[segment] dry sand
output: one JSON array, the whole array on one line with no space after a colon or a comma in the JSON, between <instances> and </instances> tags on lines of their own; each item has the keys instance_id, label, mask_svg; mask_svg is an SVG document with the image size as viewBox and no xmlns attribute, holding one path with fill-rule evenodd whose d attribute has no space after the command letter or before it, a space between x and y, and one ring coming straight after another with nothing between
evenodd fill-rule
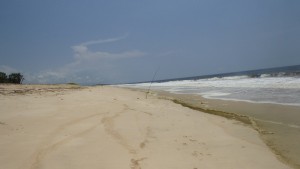
<instances>
[{"instance_id":1,"label":"dry sand","mask_svg":"<svg viewBox=\"0 0 300 169\"><path fill-rule=\"evenodd\" d=\"M199 112L174 103L168 100L160 99L152 95L145 100L145 93L110 87L91 87L79 88L72 86L22 86L0 85L0 169L80 169L84 168L93 169L178 169L198 169L203 168L242 169L282 169L290 167L280 162L259 137L258 133L251 128L237 121Z\"/></svg>"}]
</instances>

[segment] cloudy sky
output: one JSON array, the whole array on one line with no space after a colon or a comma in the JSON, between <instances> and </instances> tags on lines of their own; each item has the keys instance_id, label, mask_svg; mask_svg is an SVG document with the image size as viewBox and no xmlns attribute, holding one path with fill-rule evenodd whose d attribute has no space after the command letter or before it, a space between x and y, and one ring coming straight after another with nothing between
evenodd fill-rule
<instances>
[{"instance_id":1,"label":"cloudy sky","mask_svg":"<svg viewBox=\"0 0 300 169\"><path fill-rule=\"evenodd\" d=\"M300 0L294 0L155 0L25 0L0 0L0 70L7 73L20 72L24 74L26 83L57 83L74 82L84 84L111 83L120 83L150 80L158 67L157 79L174 78L218 73L265 68L300 64Z\"/></svg>"}]
</instances>

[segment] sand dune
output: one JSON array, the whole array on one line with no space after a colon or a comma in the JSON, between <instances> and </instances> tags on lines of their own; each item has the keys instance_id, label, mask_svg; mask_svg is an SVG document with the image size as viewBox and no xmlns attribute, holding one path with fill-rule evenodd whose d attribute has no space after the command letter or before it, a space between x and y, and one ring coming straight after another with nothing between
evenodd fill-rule
<instances>
[{"instance_id":1,"label":"sand dune","mask_svg":"<svg viewBox=\"0 0 300 169\"><path fill-rule=\"evenodd\" d=\"M145 93L110 87L88 87L80 88L69 86L16 86L2 85L0 92L0 169L80 169L84 168L93 169L103 168L108 169L118 169L122 168L135 169L180 169L184 168L197 169L204 168L208 169L213 168L260 169L283 169L289 167L279 161L276 157L260 139L256 131L236 121L195 111L167 100L159 99L153 95L145 99Z\"/></svg>"}]
</instances>

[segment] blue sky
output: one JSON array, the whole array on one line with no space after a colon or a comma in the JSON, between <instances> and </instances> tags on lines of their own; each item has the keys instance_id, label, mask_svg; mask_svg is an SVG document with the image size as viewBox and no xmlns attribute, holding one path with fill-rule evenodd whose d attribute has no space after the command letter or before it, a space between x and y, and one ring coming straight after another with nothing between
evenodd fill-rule
<instances>
[{"instance_id":1,"label":"blue sky","mask_svg":"<svg viewBox=\"0 0 300 169\"><path fill-rule=\"evenodd\" d=\"M156 79L174 78L237 71L292 65L300 64L300 0L294 0L155 0L148 1L134 0L81 0L1 0L0 5L0 70L7 73L20 72L25 75L26 83L57 83L74 82L84 84L109 83L119 83L150 80L156 69L160 67Z\"/></svg>"}]
</instances>

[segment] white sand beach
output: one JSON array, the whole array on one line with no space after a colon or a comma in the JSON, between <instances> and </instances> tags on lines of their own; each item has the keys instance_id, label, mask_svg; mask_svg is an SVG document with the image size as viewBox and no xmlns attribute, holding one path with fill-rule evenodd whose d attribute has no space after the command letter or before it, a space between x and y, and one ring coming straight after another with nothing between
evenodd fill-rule
<instances>
[{"instance_id":1,"label":"white sand beach","mask_svg":"<svg viewBox=\"0 0 300 169\"><path fill-rule=\"evenodd\" d=\"M0 85L0 169L7 169L111 169L194 169L214 169L218 168L227 169L284 169L290 167L280 161L276 156L264 143L260 138L258 133L250 127L244 125L240 122L204 113L187 108L168 100L160 99L156 95L151 95L146 99L143 92L107 86L87 87L78 88L71 85L24 85L20 86L12 85Z\"/></svg>"}]
</instances>

